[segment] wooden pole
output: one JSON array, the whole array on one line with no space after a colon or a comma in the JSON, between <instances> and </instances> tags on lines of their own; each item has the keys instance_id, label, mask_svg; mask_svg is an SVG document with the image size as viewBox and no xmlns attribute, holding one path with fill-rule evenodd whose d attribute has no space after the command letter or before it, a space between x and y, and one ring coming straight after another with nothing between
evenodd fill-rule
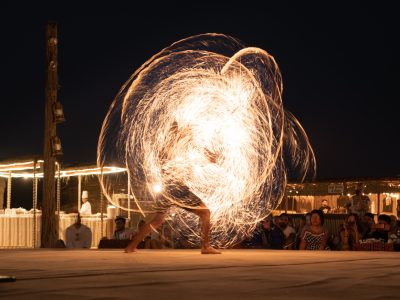
<instances>
[{"instance_id":1,"label":"wooden pole","mask_svg":"<svg viewBox=\"0 0 400 300\"><path fill-rule=\"evenodd\" d=\"M61 196L61 169L60 162L58 162L57 165L57 212L58 224L58 228L60 228L60 222L61 218L60 214ZM62 233L61 236L59 231L58 233L58 238L60 239L64 238L62 236Z\"/></svg>"},{"instance_id":2,"label":"wooden pole","mask_svg":"<svg viewBox=\"0 0 400 300\"><path fill-rule=\"evenodd\" d=\"M77 194L78 198L78 204L77 202L78 211L80 211L81 207L81 198L82 194L81 190L82 186L82 179L81 175L78 175L78 196Z\"/></svg>"},{"instance_id":3,"label":"wooden pole","mask_svg":"<svg viewBox=\"0 0 400 300\"><path fill-rule=\"evenodd\" d=\"M57 53L57 24L54 22L49 22L46 27L46 75L45 98L45 112L44 147L44 165L43 188L42 213L41 244L41 248L55 248L58 234L58 226L57 217L55 213L56 208L55 177L55 165L56 159L52 150L52 138L56 137L56 124L53 115L53 107L57 101L58 81L57 72L58 68Z\"/></svg>"},{"instance_id":4,"label":"wooden pole","mask_svg":"<svg viewBox=\"0 0 400 300\"><path fill-rule=\"evenodd\" d=\"M36 248L37 246L37 217L36 213L37 205L37 185L36 168L37 162L35 159L34 163L33 172L33 215L33 248Z\"/></svg>"},{"instance_id":5,"label":"wooden pole","mask_svg":"<svg viewBox=\"0 0 400 300\"><path fill-rule=\"evenodd\" d=\"M10 209L11 207L11 197L12 181L12 174L10 170L7 183L7 208Z\"/></svg>"}]
</instances>

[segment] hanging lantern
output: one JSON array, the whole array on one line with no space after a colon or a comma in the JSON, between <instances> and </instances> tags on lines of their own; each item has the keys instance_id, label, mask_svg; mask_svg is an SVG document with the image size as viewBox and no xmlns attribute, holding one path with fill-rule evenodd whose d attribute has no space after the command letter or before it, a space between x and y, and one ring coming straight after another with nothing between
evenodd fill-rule
<instances>
[{"instance_id":1,"label":"hanging lantern","mask_svg":"<svg viewBox=\"0 0 400 300\"><path fill-rule=\"evenodd\" d=\"M65 119L63 111L62 104L59 102L55 102L53 106L53 119L55 123L61 123L65 122Z\"/></svg>"},{"instance_id":2,"label":"hanging lantern","mask_svg":"<svg viewBox=\"0 0 400 300\"><path fill-rule=\"evenodd\" d=\"M63 155L61 144L60 138L58 136L54 136L51 140L52 152L52 156L54 156L54 157Z\"/></svg>"}]
</instances>

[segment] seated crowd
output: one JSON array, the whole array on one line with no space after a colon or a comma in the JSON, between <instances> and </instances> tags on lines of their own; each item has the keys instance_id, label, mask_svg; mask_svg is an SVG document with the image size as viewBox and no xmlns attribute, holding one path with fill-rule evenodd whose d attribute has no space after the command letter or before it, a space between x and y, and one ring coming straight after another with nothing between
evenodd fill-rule
<instances>
[{"instance_id":1,"label":"seated crowd","mask_svg":"<svg viewBox=\"0 0 400 300\"><path fill-rule=\"evenodd\" d=\"M269 216L260 222L251 238L242 242L237 248L269 249L304 250L361 250L366 249L360 246L365 243L380 243L384 245L395 245L397 251L400 244L399 227L399 222L396 217L383 214L379 215L376 224L372 213L366 213L360 221L359 214L353 213L349 213L345 218L343 224L340 225L337 232L330 232L324 227L325 215L323 211L315 209L304 215L296 228L288 214L283 213L278 216ZM374 250L382 250L384 249L378 248Z\"/></svg>"},{"instance_id":2,"label":"seated crowd","mask_svg":"<svg viewBox=\"0 0 400 300\"><path fill-rule=\"evenodd\" d=\"M294 250L366 250L361 245L368 242L378 242L392 246L392 250L398 250L400 243L399 222L396 217L383 214L379 215L376 224L373 213L365 213L360 220L358 213L348 213L336 233L324 227L325 215L323 210L316 209L302 216L296 227L290 215L283 213L277 216L270 215L258 224L252 236L235 247L241 249L271 249ZM142 220L138 223L138 230L126 226L126 219L118 215L115 219L115 230L111 238L102 238L99 243L98 248L125 248L146 221ZM59 240L57 246L61 248L91 248L92 234L90 228L81 223L80 215L78 212L76 222L67 228L65 234L65 241ZM145 237L139 245L138 249L193 248L192 245L183 240L174 241L171 227L165 227L161 233L155 231ZM384 250L382 249L368 249L372 250Z\"/></svg>"},{"instance_id":3,"label":"seated crowd","mask_svg":"<svg viewBox=\"0 0 400 300\"><path fill-rule=\"evenodd\" d=\"M89 227L81 223L81 217L79 212L74 212L77 214L76 221L65 230L65 240L57 240L55 247L58 248L71 248L90 249L92 244L92 233ZM103 237L98 244L98 248L125 248L135 235L140 228L145 224L145 220L140 220L138 224L138 230L126 227L126 218L122 216L117 216L114 221L115 223L115 229L111 238ZM139 249L157 249L172 248L172 244L171 240L165 237L171 232L166 228L164 231L164 235L157 232L152 233L144 238L142 242L138 246Z\"/></svg>"}]
</instances>

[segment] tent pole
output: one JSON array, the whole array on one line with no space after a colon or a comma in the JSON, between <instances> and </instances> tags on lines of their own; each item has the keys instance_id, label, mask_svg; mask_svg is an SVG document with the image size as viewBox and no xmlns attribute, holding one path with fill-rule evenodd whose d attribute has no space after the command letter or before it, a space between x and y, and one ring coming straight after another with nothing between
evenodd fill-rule
<instances>
[{"instance_id":1,"label":"tent pole","mask_svg":"<svg viewBox=\"0 0 400 300\"><path fill-rule=\"evenodd\" d=\"M36 218L37 200L37 184L36 169L36 165L37 161L35 159L33 167L33 248L36 248L37 246L37 222Z\"/></svg>"},{"instance_id":2,"label":"tent pole","mask_svg":"<svg viewBox=\"0 0 400 300\"><path fill-rule=\"evenodd\" d=\"M11 197L12 181L12 173L10 170L7 183L7 208L10 209L11 207Z\"/></svg>"},{"instance_id":3,"label":"tent pole","mask_svg":"<svg viewBox=\"0 0 400 300\"><path fill-rule=\"evenodd\" d=\"M57 208L58 224L58 228L60 228L60 211L61 193L61 186L60 171L61 167L59 162L57 162L57 186L56 190L57 196L56 195L57 201ZM60 235L60 230L59 233L59 239L63 238Z\"/></svg>"},{"instance_id":4,"label":"tent pole","mask_svg":"<svg viewBox=\"0 0 400 300\"><path fill-rule=\"evenodd\" d=\"M78 175L78 211L80 211L81 207L81 188L82 180L81 175Z\"/></svg>"}]
</instances>

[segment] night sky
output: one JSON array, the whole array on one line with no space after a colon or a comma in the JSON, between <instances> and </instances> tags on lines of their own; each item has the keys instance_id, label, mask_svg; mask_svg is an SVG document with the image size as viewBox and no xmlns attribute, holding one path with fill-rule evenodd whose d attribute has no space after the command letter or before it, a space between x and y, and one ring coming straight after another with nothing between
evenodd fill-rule
<instances>
[{"instance_id":1,"label":"night sky","mask_svg":"<svg viewBox=\"0 0 400 300\"><path fill-rule=\"evenodd\" d=\"M399 110L394 108L399 99L398 88L398 55L395 46L399 31L394 8L376 1L371 4L360 3L327 5L324 1L305 4L301 1L292 1L299 4L257 4L253 1L244 1L241 5L223 4L189 1L183 2L167 1L169 5L158 6L155 1L140 1L149 3L148 7L134 5L134 1L118 5L116 0L102 6L77 5L45 7L38 5L34 4L2 4L1 33L1 116L0 120L1 136L0 160L41 153L43 144L44 113L45 45L45 25L50 20L58 22L59 56L59 100L63 104L66 122L57 126L63 148L65 164L95 162L97 142L101 125L111 103L121 86L140 65L163 48L180 39L196 34L211 32L222 33L236 37L246 45L263 48L274 56L282 71L284 90L283 105L296 116L307 132L317 158L317 178L370 177L400 176Z\"/></svg>"}]
</instances>

